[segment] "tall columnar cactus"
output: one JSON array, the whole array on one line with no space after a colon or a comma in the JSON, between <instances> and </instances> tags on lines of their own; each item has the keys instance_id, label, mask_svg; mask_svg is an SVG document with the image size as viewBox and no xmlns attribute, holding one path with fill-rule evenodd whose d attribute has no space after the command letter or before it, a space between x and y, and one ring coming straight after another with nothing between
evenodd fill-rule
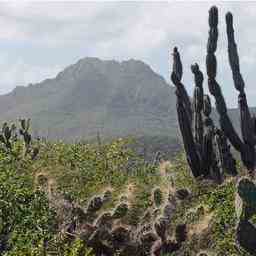
<instances>
[{"instance_id":1,"label":"tall columnar cactus","mask_svg":"<svg viewBox=\"0 0 256 256\"><path fill-rule=\"evenodd\" d=\"M202 154L203 150L202 146L203 144L204 127L203 126L203 119L202 115L204 95L203 88L203 75L199 68L198 64L195 64L191 66L191 70L194 75L195 84L194 95L194 134L195 142L197 145L200 154Z\"/></svg>"},{"instance_id":2,"label":"tall columnar cactus","mask_svg":"<svg viewBox=\"0 0 256 256\"><path fill-rule=\"evenodd\" d=\"M177 109L178 119L179 125L183 140L184 147L187 157L188 163L194 176L197 177L201 175L201 168L200 163L202 162L193 137L191 122L192 122L192 113L191 104L188 95L184 86L181 82L182 76L182 66L179 53L175 46L173 53L173 71L171 75L171 78L176 87L177 104Z\"/></svg>"},{"instance_id":3,"label":"tall columnar cactus","mask_svg":"<svg viewBox=\"0 0 256 256\"><path fill-rule=\"evenodd\" d=\"M181 82L183 73L182 63L180 57L177 47L176 46L173 51L173 60L174 58L173 65L173 72L171 76L172 79L177 88L177 92L176 93L183 99L184 109L187 114L188 121L191 127L192 117L192 109L189 97L186 90L184 86Z\"/></svg>"},{"instance_id":4,"label":"tall columnar cactus","mask_svg":"<svg viewBox=\"0 0 256 256\"><path fill-rule=\"evenodd\" d=\"M119 219L124 217L124 215L125 217L127 213L129 208L127 203L121 203L117 205L113 212L112 217L114 219Z\"/></svg>"},{"instance_id":5,"label":"tall columnar cactus","mask_svg":"<svg viewBox=\"0 0 256 256\"><path fill-rule=\"evenodd\" d=\"M193 118L194 124L192 128L192 115L191 104L188 103L189 99L188 95L184 86L181 82L182 76L182 65L179 53L177 47L174 48L173 55L173 67L171 79L176 88L177 102L177 112L179 125L188 162L192 172L195 177L202 176L206 176L212 178L219 183L222 181L222 175L224 171L232 175L236 175L237 173L234 159L231 154L229 145L227 139L227 137L235 148L240 150L243 159L249 167L253 161L252 152L253 147L249 145L245 145L236 133L228 116L225 101L222 95L220 87L216 81L217 67L217 62L215 52L217 48L218 30L218 11L216 7L212 7L209 12L209 22L210 28L207 49L206 64L207 70L209 91L215 97L217 110L220 115L220 120L221 130L216 128L210 116L211 112L211 104L209 96L204 95L203 86L203 75L197 64L191 65L191 70L194 75L195 85L193 101ZM240 92L243 102L242 107L245 119L252 120L249 113L244 92ZM249 141L252 145L253 139L248 138L252 135L248 130L248 125L245 124L244 141ZM239 70L239 66L236 58L230 57L232 65L232 70ZM230 52L236 53L233 37L229 35ZM252 126L252 122L245 121ZM229 25L229 31L232 30Z\"/></svg>"},{"instance_id":6,"label":"tall columnar cactus","mask_svg":"<svg viewBox=\"0 0 256 256\"><path fill-rule=\"evenodd\" d=\"M211 103L208 95L204 95L203 88L203 75L199 68L198 64L191 65L191 70L194 75L195 85L193 102L194 120L194 128L192 124L190 108L191 104L187 104L187 95L185 87L181 83L182 72L178 70L177 66L182 66L181 63L180 56L176 47L175 46L173 56L174 66L171 77L172 81L176 87L177 103L177 112L180 129L188 162L192 172L195 177L202 176L207 176L212 178L219 183L222 181L222 174L225 169L226 171L227 166L232 165L232 174L236 173L235 163L224 135L223 134L220 140L218 128L216 129L210 116L211 112Z\"/></svg>"},{"instance_id":7,"label":"tall columnar cactus","mask_svg":"<svg viewBox=\"0 0 256 256\"><path fill-rule=\"evenodd\" d=\"M242 141L236 132L228 115L226 104L219 85L216 80L217 68L217 60L215 54L217 48L218 30L218 10L216 7L212 7L209 12L209 25L210 27L207 48L206 64L208 77L208 85L210 93L215 97L216 107L219 114L219 120L221 128L226 136L234 147L237 150L241 153L241 157L244 164L248 169L249 171L253 171L255 167L255 151L254 147L256 142L254 129L253 120L250 114L244 89L244 82L240 72L239 59L236 44L234 39L233 18L231 13L227 13L226 18L226 22L228 42L228 47L229 63L231 68L235 87L239 92L238 103L240 110Z\"/></svg>"},{"instance_id":8,"label":"tall columnar cactus","mask_svg":"<svg viewBox=\"0 0 256 256\"><path fill-rule=\"evenodd\" d=\"M217 70L217 60L215 53L217 49L218 33L218 9L214 5L209 11L209 35L207 44L206 67L209 91L215 99L215 103L219 118L220 129L215 127L210 117L211 107L209 96L204 96L203 112L205 117L203 128L202 125L200 111L202 111L201 102L202 88L201 90L202 76L198 72L198 66L192 66L192 71L195 76L195 81L196 85L194 95L194 137L192 130L190 114L187 110L187 97L180 88L182 74L182 67L179 54L175 46L173 57L174 64L171 77L172 81L176 87L178 119L186 153L189 165L194 175L194 176L211 174L218 181L222 181L222 174L224 171L235 176L237 172L234 159L230 151L229 141L236 150L240 152L242 161L251 175L254 171L256 162L255 156L256 132L256 118L251 116L247 102L245 91L245 85L240 70L239 60L236 43L234 38L233 17L230 12L226 14L226 27L228 43L228 50L229 62L232 73L235 88L239 92L238 99L238 104L240 112L240 120L242 140L237 134L229 117L226 104L220 86L216 80ZM253 255L256 255L256 227L250 220L252 216L256 213L256 184L249 178L241 178L238 182L237 188L236 209L238 221L236 232L238 244Z\"/></svg>"},{"instance_id":9,"label":"tall columnar cactus","mask_svg":"<svg viewBox=\"0 0 256 256\"><path fill-rule=\"evenodd\" d=\"M100 210L103 205L103 199L99 196L94 196L96 197L92 197L87 206L87 212L93 213L98 211L99 210Z\"/></svg>"}]
</instances>

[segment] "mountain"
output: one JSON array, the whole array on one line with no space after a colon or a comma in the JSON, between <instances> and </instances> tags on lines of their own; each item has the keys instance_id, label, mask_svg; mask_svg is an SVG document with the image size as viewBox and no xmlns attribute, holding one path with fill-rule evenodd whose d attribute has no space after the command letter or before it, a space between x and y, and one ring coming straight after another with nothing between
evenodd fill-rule
<instances>
[{"instance_id":1,"label":"mountain","mask_svg":"<svg viewBox=\"0 0 256 256\"><path fill-rule=\"evenodd\" d=\"M34 131L42 136L45 136L51 139L62 139L66 140L87 139L95 138L98 131L104 137L113 137L130 135L143 136L165 136L177 138L177 121L176 114L174 88L168 84L161 76L156 73L146 64L141 61L132 59L127 61L118 62L113 60L108 60L104 61L97 58L85 58L80 60L75 64L67 67L54 78L45 80L36 84L31 84L25 87L21 86L17 87L9 94L0 96L0 107L2 111L0 121L15 120L21 117L31 118Z\"/></svg>"}]
</instances>

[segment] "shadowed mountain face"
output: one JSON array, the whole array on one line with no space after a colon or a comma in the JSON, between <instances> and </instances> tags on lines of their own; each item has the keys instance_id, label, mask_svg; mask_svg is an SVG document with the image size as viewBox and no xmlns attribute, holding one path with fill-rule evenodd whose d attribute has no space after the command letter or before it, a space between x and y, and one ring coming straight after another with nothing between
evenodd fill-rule
<instances>
[{"instance_id":1,"label":"shadowed mountain face","mask_svg":"<svg viewBox=\"0 0 256 256\"><path fill-rule=\"evenodd\" d=\"M48 79L40 83L31 85L27 87L17 87L10 93L6 95L0 96L0 103L1 113L0 121L15 120L21 117L30 117L32 120L33 129L37 134L54 139L63 139L70 140L83 138L87 139L94 138L98 131L105 137L113 137L131 135L141 136L146 135L155 136L159 135L176 137L178 131L176 114L174 88L167 84L163 78L157 74L147 65L141 61L131 60L121 62L113 61L102 61L96 58L84 58L60 72L54 79Z\"/></svg>"}]
</instances>

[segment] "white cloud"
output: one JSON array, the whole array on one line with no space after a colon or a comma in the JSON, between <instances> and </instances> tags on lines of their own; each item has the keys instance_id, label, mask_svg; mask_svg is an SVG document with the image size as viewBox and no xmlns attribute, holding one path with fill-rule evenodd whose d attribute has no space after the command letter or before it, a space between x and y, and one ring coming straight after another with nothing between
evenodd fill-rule
<instances>
[{"instance_id":1,"label":"white cloud","mask_svg":"<svg viewBox=\"0 0 256 256\"><path fill-rule=\"evenodd\" d=\"M36 83L41 81L47 78L51 78L56 76L56 74L64 67L58 66L45 67L39 66L32 66L27 64L21 59L17 59L16 62L7 64L8 62L8 55L2 55L0 61L1 78L0 83L0 94L7 93L11 91L14 87L22 85L22 86L27 85L30 83Z\"/></svg>"},{"instance_id":2,"label":"white cloud","mask_svg":"<svg viewBox=\"0 0 256 256\"><path fill-rule=\"evenodd\" d=\"M16 59L12 56L12 62L7 58L1 58L6 63L0 64L1 85L5 83L10 85L0 91L6 91L16 84L38 81L53 75L59 69L65 65L73 63L67 61L75 58L67 59L65 63L58 57L64 55L80 55L80 59L86 54L103 58L113 58L120 59L135 58L150 61L149 64L166 77L168 77L164 67L168 62L167 58L170 50L174 45L178 45L181 52L184 65L184 81L192 93L193 84L190 69L191 63L198 62L204 68L208 30L208 10L212 3L208 2L143 2L139 3L131 2L107 2L103 3L83 2L13 2L9 3L0 2L0 54L8 51L12 52L14 47L20 44L28 45L28 49ZM227 46L225 30L225 13L229 10L234 13L235 30L241 61L241 69L247 83L248 91L252 92L256 91L253 84L256 55L255 42L256 3L250 2L243 3L231 2L217 2L220 14L219 41L217 55L219 63L218 68L219 73L218 78L225 81L219 81L227 98L230 105L236 105L236 93L232 84L230 71L228 66L226 50ZM48 55L56 60L48 66L40 64L41 59ZM38 50L35 57L30 55L29 45ZM1 42L12 42L13 46L1 46ZM254 97L248 94L249 102L253 105ZM27 60L27 56L34 60L32 64ZM166 59L161 59L157 55L166 56Z\"/></svg>"}]
</instances>

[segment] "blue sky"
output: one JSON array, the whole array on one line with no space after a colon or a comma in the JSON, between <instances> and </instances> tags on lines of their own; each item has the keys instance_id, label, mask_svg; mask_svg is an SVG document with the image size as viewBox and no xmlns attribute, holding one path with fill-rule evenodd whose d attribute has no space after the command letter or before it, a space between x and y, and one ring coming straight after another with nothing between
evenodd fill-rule
<instances>
[{"instance_id":1,"label":"blue sky","mask_svg":"<svg viewBox=\"0 0 256 256\"><path fill-rule=\"evenodd\" d=\"M65 67L76 62L80 59L88 56L106 59L126 60L132 58L144 61L169 81L170 49L177 45L181 53L184 67L184 83L191 93L193 88L193 80L190 70L190 65L195 62L199 63L204 72L204 68L208 27L208 10L213 3L206 2L106 2L22 2L0 2L0 93L6 93L10 91L16 86L39 82L47 78L53 77ZM234 88L228 63L225 27L225 14L229 9L234 15L235 31L240 57L241 70L245 80L249 104L256 107L256 85L254 80L256 68L256 3L250 2L214 2L219 8L220 21L219 32L219 41L217 55L219 63L217 79L222 87L229 106L233 107L237 105L237 93Z\"/></svg>"}]
</instances>

